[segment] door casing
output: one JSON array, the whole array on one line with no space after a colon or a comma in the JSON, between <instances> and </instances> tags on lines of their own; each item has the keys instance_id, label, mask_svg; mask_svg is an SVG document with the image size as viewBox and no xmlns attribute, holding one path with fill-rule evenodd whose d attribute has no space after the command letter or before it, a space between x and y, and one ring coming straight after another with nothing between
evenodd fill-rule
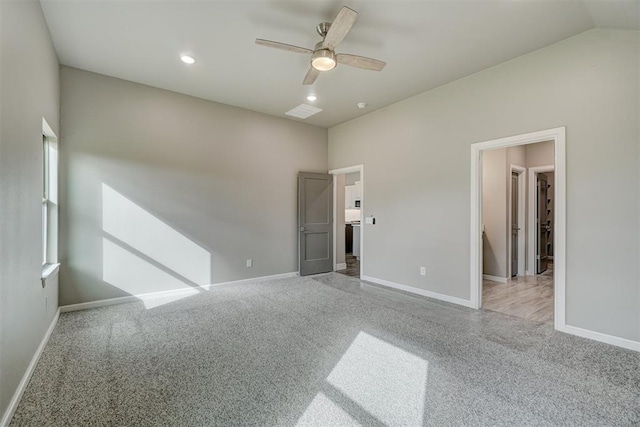
<instances>
[{"instance_id":1,"label":"door casing","mask_svg":"<svg viewBox=\"0 0 640 427\"><path fill-rule=\"evenodd\" d=\"M536 218L536 191L537 173L553 172L555 171L554 165L547 165L543 166L533 167L528 168L528 218ZM536 247L537 233L535 220L529 221L527 233L529 237L527 244L528 257L527 268L527 275L536 275L537 266L536 253ZM555 258L554 260L554 269L555 267Z\"/></svg>"},{"instance_id":2,"label":"door casing","mask_svg":"<svg viewBox=\"0 0 640 427\"><path fill-rule=\"evenodd\" d=\"M521 166L512 164L510 167L511 174L516 173L518 174L518 215L517 222L519 230L518 237L518 276L524 276L526 273L526 238L525 234L526 230L526 179L526 168ZM511 267L511 263L508 263L508 278L512 277ZM512 209L509 207L509 224L511 224L512 214ZM508 206L512 207L511 200L512 194L511 189L508 193L510 198ZM508 240L508 253L511 254L511 239Z\"/></svg>"},{"instance_id":3,"label":"door casing","mask_svg":"<svg viewBox=\"0 0 640 427\"><path fill-rule=\"evenodd\" d=\"M470 230L470 306L479 310L482 303L482 167L482 154L484 150L511 147L553 140L554 146L554 183L555 187L554 202L554 328L558 330L566 330L566 322L566 127L555 128L471 144L470 149L471 153Z\"/></svg>"}]
</instances>

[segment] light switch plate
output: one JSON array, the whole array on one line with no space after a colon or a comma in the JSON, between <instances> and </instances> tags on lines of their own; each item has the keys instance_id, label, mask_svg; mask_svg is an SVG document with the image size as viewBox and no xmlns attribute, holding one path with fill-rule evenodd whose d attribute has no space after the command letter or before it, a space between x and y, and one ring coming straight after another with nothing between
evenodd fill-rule
<instances>
[{"instance_id":1,"label":"light switch plate","mask_svg":"<svg viewBox=\"0 0 640 427\"><path fill-rule=\"evenodd\" d=\"M374 224L374 218L372 217L365 217L365 224Z\"/></svg>"}]
</instances>

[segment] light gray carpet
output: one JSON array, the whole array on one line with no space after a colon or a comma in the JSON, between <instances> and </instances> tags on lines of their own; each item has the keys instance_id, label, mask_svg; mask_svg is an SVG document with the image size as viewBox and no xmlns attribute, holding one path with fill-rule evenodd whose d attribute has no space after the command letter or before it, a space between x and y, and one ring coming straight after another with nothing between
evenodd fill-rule
<instances>
[{"instance_id":1,"label":"light gray carpet","mask_svg":"<svg viewBox=\"0 0 640 427\"><path fill-rule=\"evenodd\" d=\"M273 425L419 425L440 426L463 425L532 425L619 426L640 424L640 354L553 331L550 326L536 324L491 312L476 311L372 286L336 273L307 278L295 278L223 287L149 309L139 303L62 314L11 424L21 426L116 425L120 426L153 425L192 426Z\"/></svg>"}]
</instances>

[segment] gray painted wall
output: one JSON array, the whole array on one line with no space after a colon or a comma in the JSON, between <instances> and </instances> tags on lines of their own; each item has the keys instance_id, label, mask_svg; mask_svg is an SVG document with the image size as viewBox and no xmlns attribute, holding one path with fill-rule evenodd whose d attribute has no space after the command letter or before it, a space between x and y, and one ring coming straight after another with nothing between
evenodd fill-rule
<instances>
[{"instance_id":1,"label":"gray painted wall","mask_svg":"<svg viewBox=\"0 0 640 427\"><path fill-rule=\"evenodd\" d=\"M554 148L553 141L547 141L534 144L525 145L525 154L527 167L549 166L554 164Z\"/></svg>"},{"instance_id":2,"label":"gray painted wall","mask_svg":"<svg viewBox=\"0 0 640 427\"><path fill-rule=\"evenodd\" d=\"M57 279L51 279L43 290L40 279L42 271L42 233L41 228L42 202L42 122L43 116L58 135L59 109L59 72L58 63L39 3L35 1L1 1L0 6L0 396L0 420L6 411L19 383L56 313L58 290Z\"/></svg>"},{"instance_id":3,"label":"gray painted wall","mask_svg":"<svg viewBox=\"0 0 640 427\"><path fill-rule=\"evenodd\" d=\"M60 289L61 305L292 272L297 270L297 172L302 171L327 171L327 130L63 66L61 73L61 95L62 139L66 145L62 155L62 190L61 245L62 265ZM246 268L246 259L253 259L253 268Z\"/></svg>"},{"instance_id":4,"label":"gray painted wall","mask_svg":"<svg viewBox=\"0 0 640 427\"><path fill-rule=\"evenodd\" d=\"M507 158L508 166L513 165L524 167L527 165L526 150L527 145L520 145L522 146L510 147L507 150ZM545 144L544 142L539 144ZM553 160L553 154L551 158ZM530 146L531 144L527 144Z\"/></svg>"},{"instance_id":5,"label":"gray painted wall","mask_svg":"<svg viewBox=\"0 0 640 427\"><path fill-rule=\"evenodd\" d=\"M570 325L634 340L640 340L639 223L640 192L639 65L639 32L596 29L406 100L329 129L329 167L334 168L363 163L367 172L365 216L376 215L376 225L366 225L364 271L366 275L465 299L469 299L470 144L502 137L563 126L567 129L567 321ZM419 276L419 265L427 265L427 276ZM595 204L593 194L600 195Z\"/></svg>"},{"instance_id":6,"label":"gray painted wall","mask_svg":"<svg viewBox=\"0 0 640 427\"><path fill-rule=\"evenodd\" d=\"M358 172L352 172L354 173L345 174L345 185L355 185L355 182L360 180L360 173Z\"/></svg>"},{"instance_id":7,"label":"gray painted wall","mask_svg":"<svg viewBox=\"0 0 640 427\"><path fill-rule=\"evenodd\" d=\"M505 278L507 277L507 233L506 224L508 220L507 201L508 192L507 169L507 149L499 149L483 151L483 164L482 168L483 174L483 223L484 227L483 238L483 273L489 275Z\"/></svg>"}]
</instances>

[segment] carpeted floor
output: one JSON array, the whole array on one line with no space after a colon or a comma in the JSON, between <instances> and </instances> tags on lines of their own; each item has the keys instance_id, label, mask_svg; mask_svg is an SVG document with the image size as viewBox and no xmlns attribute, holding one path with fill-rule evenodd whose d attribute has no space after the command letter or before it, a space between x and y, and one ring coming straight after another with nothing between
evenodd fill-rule
<instances>
[{"instance_id":1,"label":"carpeted floor","mask_svg":"<svg viewBox=\"0 0 640 427\"><path fill-rule=\"evenodd\" d=\"M640 424L640 354L553 331L551 327L487 311L477 311L388 290L339 274L292 278L242 285L225 286L155 307L137 303L62 314L14 417L12 426L141 425L201 426L350 425L473 425L523 425L624 426Z\"/></svg>"}]
</instances>

